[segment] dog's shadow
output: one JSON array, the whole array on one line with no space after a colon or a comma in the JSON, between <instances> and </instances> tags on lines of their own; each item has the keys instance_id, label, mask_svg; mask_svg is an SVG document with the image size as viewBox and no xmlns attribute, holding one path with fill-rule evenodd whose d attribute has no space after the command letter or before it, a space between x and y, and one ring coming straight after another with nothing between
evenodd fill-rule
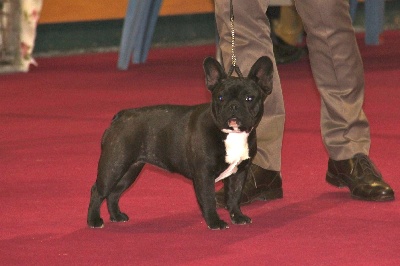
<instances>
[{"instance_id":1,"label":"dog's shadow","mask_svg":"<svg viewBox=\"0 0 400 266\"><path fill-rule=\"evenodd\" d=\"M277 204L282 205L282 206L276 208L273 206L268 206L268 202L256 202L251 205L242 208L243 212L249 215L252 219L255 226L264 228L264 230L281 228L291 223L311 217L337 208L342 209L344 205L353 201L349 196L347 192L325 192L315 197L287 204L278 203L278 201L285 201L285 199L275 200Z\"/></svg>"},{"instance_id":2,"label":"dog's shadow","mask_svg":"<svg viewBox=\"0 0 400 266\"><path fill-rule=\"evenodd\" d=\"M243 227L250 227L259 230L273 230L284 227L291 223L337 208L343 208L344 205L352 201L346 192L326 192L315 197L307 199L303 201L298 201L286 204L285 199L281 199L270 202L258 201L250 205L242 207L242 211L252 218L252 224L244 225L235 225L230 222L229 213L224 209L217 210L221 218L229 223L229 230L236 227L239 231ZM195 230L201 227L208 230L199 210L197 204L193 204L193 209L190 211L182 211L180 212L168 211L161 217L146 219L141 218L140 213L132 214L130 221L123 223L118 223L106 222L105 226L107 231L114 232L135 233L142 232L151 233L176 232L192 228Z\"/></svg>"}]
</instances>

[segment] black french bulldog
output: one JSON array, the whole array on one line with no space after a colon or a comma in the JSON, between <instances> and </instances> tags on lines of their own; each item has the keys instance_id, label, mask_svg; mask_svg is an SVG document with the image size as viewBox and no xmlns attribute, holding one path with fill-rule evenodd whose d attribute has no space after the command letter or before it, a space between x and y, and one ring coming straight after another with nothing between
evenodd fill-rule
<instances>
[{"instance_id":1,"label":"black french bulldog","mask_svg":"<svg viewBox=\"0 0 400 266\"><path fill-rule=\"evenodd\" d=\"M110 126L105 132L102 139L97 179L91 190L91 197L88 212L87 222L90 227L99 228L105 226L99 212L102 201L106 199L111 222L124 222L129 220L128 216L119 210L119 201L121 195L135 180L145 164L149 163L167 170L181 174L192 180L198 203L208 227L212 229L228 229L227 223L220 219L216 211L215 190L214 182L224 179L225 194L232 224L249 224L252 220L241 212L239 204L243 185L251 162L256 153L256 128L263 114L263 103L272 90L272 78L273 66L270 59L265 56L258 59L252 67L247 78L228 77L219 63L214 58L206 58L203 64L208 89L212 92L212 102L193 106L164 105L124 110L115 115Z\"/></svg>"}]
</instances>

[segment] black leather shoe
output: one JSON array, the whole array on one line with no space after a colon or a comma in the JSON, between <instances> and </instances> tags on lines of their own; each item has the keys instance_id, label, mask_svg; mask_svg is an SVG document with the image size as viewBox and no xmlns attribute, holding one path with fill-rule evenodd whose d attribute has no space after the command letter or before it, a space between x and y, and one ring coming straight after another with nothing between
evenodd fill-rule
<instances>
[{"instance_id":1,"label":"black leather shoe","mask_svg":"<svg viewBox=\"0 0 400 266\"><path fill-rule=\"evenodd\" d=\"M275 35L271 35L271 36L273 43L273 50L275 58L277 64L285 64L297 61L304 57L307 53L307 50L301 47L293 46L287 43L277 36Z\"/></svg>"},{"instance_id":2,"label":"black leather shoe","mask_svg":"<svg viewBox=\"0 0 400 266\"><path fill-rule=\"evenodd\" d=\"M394 192L388 184L384 182L381 175L369 158L369 157L363 154L356 154L352 159L336 161L331 159L328 162L328 169L326 177L327 182L337 187L349 187L352 198L369 201L385 201L394 200Z\"/></svg>"},{"instance_id":3,"label":"black leather shoe","mask_svg":"<svg viewBox=\"0 0 400 266\"><path fill-rule=\"evenodd\" d=\"M282 182L280 172L267 170L260 167L254 164L252 164L250 168L249 173L245 182L242 193L240 205L250 204L256 200L264 200L262 201L277 199L283 197ZM223 188L216 192L216 197L217 207L222 208L226 208L226 203L224 193L224 188Z\"/></svg>"}]
</instances>

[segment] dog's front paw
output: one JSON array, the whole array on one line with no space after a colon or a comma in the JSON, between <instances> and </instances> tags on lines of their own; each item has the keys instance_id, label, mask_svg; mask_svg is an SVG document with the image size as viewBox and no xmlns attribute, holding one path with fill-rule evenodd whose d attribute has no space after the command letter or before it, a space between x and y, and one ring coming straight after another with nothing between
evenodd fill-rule
<instances>
[{"instance_id":1,"label":"dog's front paw","mask_svg":"<svg viewBox=\"0 0 400 266\"><path fill-rule=\"evenodd\" d=\"M100 218L96 219L88 220L87 223L90 228L103 228L104 226L104 224L103 219Z\"/></svg>"},{"instance_id":2,"label":"dog's front paw","mask_svg":"<svg viewBox=\"0 0 400 266\"><path fill-rule=\"evenodd\" d=\"M129 220L129 217L124 213L118 212L120 213L110 216L111 223L112 222L125 222Z\"/></svg>"},{"instance_id":3,"label":"dog's front paw","mask_svg":"<svg viewBox=\"0 0 400 266\"><path fill-rule=\"evenodd\" d=\"M212 221L212 222L208 224L208 228L214 230L220 230L229 228L228 224L224 221L219 219L218 220Z\"/></svg>"},{"instance_id":4,"label":"dog's front paw","mask_svg":"<svg viewBox=\"0 0 400 266\"><path fill-rule=\"evenodd\" d=\"M248 224L252 222L251 218L248 217L248 216L241 214L231 214L230 217L231 215L231 220L233 224Z\"/></svg>"}]
</instances>

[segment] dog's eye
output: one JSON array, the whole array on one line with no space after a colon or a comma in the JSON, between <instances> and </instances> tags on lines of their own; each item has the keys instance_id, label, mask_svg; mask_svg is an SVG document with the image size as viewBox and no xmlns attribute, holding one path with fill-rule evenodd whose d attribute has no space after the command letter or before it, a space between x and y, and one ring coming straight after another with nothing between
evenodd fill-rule
<instances>
[{"instance_id":1,"label":"dog's eye","mask_svg":"<svg viewBox=\"0 0 400 266\"><path fill-rule=\"evenodd\" d=\"M224 99L224 97L220 95L218 98L218 99L221 103Z\"/></svg>"},{"instance_id":2,"label":"dog's eye","mask_svg":"<svg viewBox=\"0 0 400 266\"><path fill-rule=\"evenodd\" d=\"M246 101L250 102L253 101L254 97L252 96L246 96Z\"/></svg>"}]
</instances>

